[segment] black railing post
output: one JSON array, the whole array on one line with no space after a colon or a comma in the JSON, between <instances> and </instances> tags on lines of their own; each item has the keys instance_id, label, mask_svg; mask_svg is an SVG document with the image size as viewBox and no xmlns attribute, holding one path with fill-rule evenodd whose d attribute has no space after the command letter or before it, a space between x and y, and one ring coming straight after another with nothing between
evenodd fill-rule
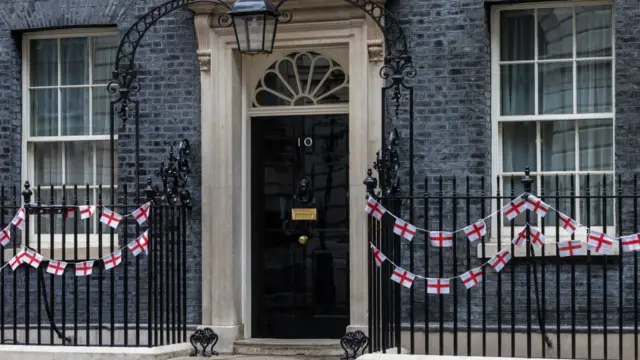
<instances>
[{"instance_id":1,"label":"black railing post","mask_svg":"<svg viewBox=\"0 0 640 360\"><path fill-rule=\"evenodd\" d=\"M526 210L525 215L526 221L525 226L526 238L525 242L527 263L526 264L526 303L527 319L526 326L527 324L526 340L527 358L531 358L532 352L532 331L531 327L532 323L531 318L532 315L531 310L531 248L529 243L530 239L530 212ZM524 187L524 200L527 201L531 192L533 180L530 175L530 170L528 166L525 169L525 174L522 178L521 181Z\"/></svg>"},{"instance_id":2,"label":"black railing post","mask_svg":"<svg viewBox=\"0 0 640 360\"><path fill-rule=\"evenodd\" d=\"M29 234L30 230L29 223L29 210L31 199L33 193L30 187L29 181L25 181L24 186L24 190L22 191L24 216L25 217L24 238L25 243L24 246L29 247ZM28 344L30 343L30 295L29 296L30 288L30 281L29 276L30 272L25 268L25 306L24 310L25 316L25 343ZM38 296L38 303L40 299Z\"/></svg>"}]
</instances>

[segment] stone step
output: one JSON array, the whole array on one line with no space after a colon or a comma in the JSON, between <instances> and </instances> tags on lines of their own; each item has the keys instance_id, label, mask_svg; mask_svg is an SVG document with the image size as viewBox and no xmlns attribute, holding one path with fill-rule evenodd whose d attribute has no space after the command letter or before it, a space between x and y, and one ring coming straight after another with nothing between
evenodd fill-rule
<instances>
[{"instance_id":1,"label":"stone step","mask_svg":"<svg viewBox=\"0 0 640 360\"><path fill-rule=\"evenodd\" d=\"M275 357L305 357L322 358L330 358L336 360L340 358L344 353L340 345L340 340L335 339L249 339L245 340L236 341L234 345L234 353L238 355L264 356Z\"/></svg>"}]
</instances>

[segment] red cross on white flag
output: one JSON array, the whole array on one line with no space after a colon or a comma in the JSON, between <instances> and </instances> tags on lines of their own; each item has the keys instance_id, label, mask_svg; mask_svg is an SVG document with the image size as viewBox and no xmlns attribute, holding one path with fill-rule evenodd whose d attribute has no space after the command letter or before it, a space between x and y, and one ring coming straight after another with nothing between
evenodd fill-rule
<instances>
[{"instance_id":1,"label":"red cross on white flag","mask_svg":"<svg viewBox=\"0 0 640 360\"><path fill-rule=\"evenodd\" d=\"M376 219L381 220L383 215L386 213L386 209L373 198L374 197L369 196L365 207L365 211L369 214L376 218Z\"/></svg>"},{"instance_id":2,"label":"red cross on white flag","mask_svg":"<svg viewBox=\"0 0 640 360\"><path fill-rule=\"evenodd\" d=\"M527 230L523 229L513 238L512 242L515 246L519 246L523 243L526 238L526 231Z\"/></svg>"},{"instance_id":3,"label":"red cross on white flag","mask_svg":"<svg viewBox=\"0 0 640 360\"><path fill-rule=\"evenodd\" d=\"M399 284L408 288L412 288L411 287L415 279L415 275L399 267L396 267L392 274L391 279L393 281L399 283Z\"/></svg>"},{"instance_id":4,"label":"red cross on white flag","mask_svg":"<svg viewBox=\"0 0 640 360\"><path fill-rule=\"evenodd\" d=\"M544 217L548 212L549 206L541 200L535 196L531 194L528 197L525 205L527 209L528 209L542 217Z\"/></svg>"},{"instance_id":5,"label":"red cross on white flag","mask_svg":"<svg viewBox=\"0 0 640 360\"><path fill-rule=\"evenodd\" d=\"M441 278L427 278L426 281L427 293L432 294L450 294L450 280Z\"/></svg>"},{"instance_id":6,"label":"red cross on white flag","mask_svg":"<svg viewBox=\"0 0 640 360\"><path fill-rule=\"evenodd\" d=\"M374 255L374 259L377 266L381 266L384 261L386 260L386 256L378 249L375 246L371 245Z\"/></svg>"},{"instance_id":7,"label":"red cross on white flag","mask_svg":"<svg viewBox=\"0 0 640 360\"><path fill-rule=\"evenodd\" d=\"M117 228L119 224L122 219L121 215L110 210L105 208L100 219L100 222L105 224L115 229Z\"/></svg>"},{"instance_id":8,"label":"red cross on white flag","mask_svg":"<svg viewBox=\"0 0 640 360\"><path fill-rule=\"evenodd\" d=\"M568 241L562 241L557 243L558 251L558 255L561 257L568 257L573 256L586 255L586 247L584 243L578 240L572 240Z\"/></svg>"},{"instance_id":9,"label":"red cross on white flag","mask_svg":"<svg viewBox=\"0 0 640 360\"><path fill-rule=\"evenodd\" d=\"M27 264L35 268L39 268L38 267L43 258L43 256L33 250L29 249L27 249L23 257L22 258L22 262Z\"/></svg>"},{"instance_id":10,"label":"red cross on white flag","mask_svg":"<svg viewBox=\"0 0 640 360\"><path fill-rule=\"evenodd\" d=\"M510 203L505 206L504 214L507 218L508 220L512 220L526 210L525 204L525 200L521 198L513 199Z\"/></svg>"},{"instance_id":11,"label":"red cross on white flag","mask_svg":"<svg viewBox=\"0 0 640 360\"><path fill-rule=\"evenodd\" d=\"M476 268L468 271L460 275L461 281L462 279L464 286L468 289L478 284L482 281L483 277L483 273L481 268Z\"/></svg>"},{"instance_id":12,"label":"red cross on white flag","mask_svg":"<svg viewBox=\"0 0 640 360\"><path fill-rule=\"evenodd\" d=\"M121 263L122 259L121 251L119 250L118 250L102 258L103 263L106 270L112 269Z\"/></svg>"},{"instance_id":13,"label":"red cross on white flag","mask_svg":"<svg viewBox=\"0 0 640 360\"><path fill-rule=\"evenodd\" d=\"M493 267L496 272L500 272L506 265L511 259L512 255L509 249L503 249L491 258L489 261L490 266Z\"/></svg>"},{"instance_id":14,"label":"red cross on white flag","mask_svg":"<svg viewBox=\"0 0 640 360\"><path fill-rule=\"evenodd\" d=\"M394 233L410 241L412 240L417 230L418 229L414 226L400 219L396 219L396 221L394 227Z\"/></svg>"},{"instance_id":15,"label":"red cross on white flag","mask_svg":"<svg viewBox=\"0 0 640 360\"><path fill-rule=\"evenodd\" d=\"M622 246L622 250L625 252L634 252L640 250L640 234L633 234L635 235L624 236L620 238Z\"/></svg>"},{"instance_id":16,"label":"red cross on white flag","mask_svg":"<svg viewBox=\"0 0 640 360\"><path fill-rule=\"evenodd\" d=\"M134 256L136 256L142 252L143 250L147 255L148 253L148 230L141 235L136 239L128 244L128 247Z\"/></svg>"},{"instance_id":17,"label":"red cross on white flag","mask_svg":"<svg viewBox=\"0 0 640 360\"><path fill-rule=\"evenodd\" d=\"M12 220L12 224L19 229L22 230L24 229L26 217L24 208L20 208L19 210Z\"/></svg>"},{"instance_id":18,"label":"red cross on white flag","mask_svg":"<svg viewBox=\"0 0 640 360\"><path fill-rule=\"evenodd\" d=\"M610 253L614 243L614 239L606 234L593 231L589 231L587 244L589 249L597 253L606 253L604 254Z\"/></svg>"},{"instance_id":19,"label":"red cross on white flag","mask_svg":"<svg viewBox=\"0 0 640 360\"><path fill-rule=\"evenodd\" d=\"M475 241L484 236L487 234L487 228L485 223L484 220L480 220L475 223L471 225L464 228L463 230L470 241Z\"/></svg>"},{"instance_id":20,"label":"red cross on white flag","mask_svg":"<svg viewBox=\"0 0 640 360\"><path fill-rule=\"evenodd\" d=\"M150 202L147 202L134 211L133 212L132 214L136 220L139 224L142 224L148 219L149 215Z\"/></svg>"},{"instance_id":21,"label":"red cross on white flag","mask_svg":"<svg viewBox=\"0 0 640 360\"><path fill-rule=\"evenodd\" d=\"M23 263L23 259L26 253L24 248L23 248L10 259L9 264L11 268L15 271L17 267Z\"/></svg>"},{"instance_id":22,"label":"red cross on white flag","mask_svg":"<svg viewBox=\"0 0 640 360\"><path fill-rule=\"evenodd\" d=\"M10 240L10 229L8 225L6 228L5 228L0 231L0 244L2 247L6 247Z\"/></svg>"},{"instance_id":23,"label":"red cross on white flag","mask_svg":"<svg viewBox=\"0 0 640 360\"><path fill-rule=\"evenodd\" d=\"M453 233L449 232L437 231L435 232L429 232L429 237L431 244L435 247L453 247Z\"/></svg>"},{"instance_id":24,"label":"red cross on white flag","mask_svg":"<svg viewBox=\"0 0 640 360\"><path fill-rule=\"evenodd\" d=\"M65 210L64 217L67 218L73 218L75 215L75 208L68 208Z\"/></svg>"},{"instance_id":25,"label":"red cross on white flag","mask_svg":"<svg viewBox=\"0 0 640 360\"><path fill-rule=\"evenodd\" d=\"M78 276L87 276L92 274L94 260L89 260L89 261L85 261L78 263L75 264L75 275Z\"/></svg>"},{"instance_id":26,"label":"red cross on white flag","mask_svg":"<svg viewBox=\"0 0 640 360\"><path fill-rule=\"evenodd\" d=\"M80 218L83 220L88 218L92 216L95 210L95 206L93 205L81 205L83 206L79 206L79 208Z\"/></svg>"},{"instance_id":27,"label":"red cross on white flag","mask_svg":"<svg viewBox=\"0 0 640 360\"><path fill-rule=\"evenodd\" d=\"M51 274L58 275L58 276L63 274L64 270L67 265L67 263L62 261L50 260L46 271Z\"/></svg>"},{"instance_id":28,"label":"red cross on white flag","mask_svg":"<svg viewBox=\"0 0 640 360\"><path fill-rule=\"evenodd\" d=\"M560 221L560 225L569 235L573 234L579 225L575 220L566 215L562 213L558 213Z\"/></svg>"},{"instance_id":29,"label":"red cross on white flag","mask_svg":"<svg viewBox=\"0 0 640 360\"><path fill-rule=\"evenodd\" d=\"M530 232L530 237L529 239L530 243L539 248L546 242L546 238L544 234L542 234L539 230L534 227L530 227L529 234Z\"/></svg>"}]
</instances>

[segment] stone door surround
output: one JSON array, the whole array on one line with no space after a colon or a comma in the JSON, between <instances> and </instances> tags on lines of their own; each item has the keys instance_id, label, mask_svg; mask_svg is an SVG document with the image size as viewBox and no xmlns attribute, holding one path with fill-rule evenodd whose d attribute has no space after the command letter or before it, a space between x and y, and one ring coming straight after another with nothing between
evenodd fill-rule
<instances>
[{"instance_id":1,"label":"stone door surround","mask_svg":"<svg viewBox=\"0 0 640 360\"><path fill-rule=\"evenodd\" d=\"M218 27L218 17L226 11L223 7L209 3L191 4L198 41L198 55L201 71L202 193L202 325L212 327L220 336L217 351L231 352L234 341L249 337L251 320L250 185L250 172L249 110L252 88L246 86L249 81L247 67L251 58L238 54L233 29ZM380 30L361 10L343 0L290 0L284 7L292 13L294 19L291 23L278 26L275 49L296 51L318 48L343 48L348 56L348 64L343 64L348 70L350 86L349 95L349 125L350 169L349 178L350 216L350 328L367 329L367 276L369 249L366 232L367 224L363 206L365 200L362 182L380 144L381 108L380 103L382 83L379 72L381 66L382 42Z\"/></svg>"}]
</instances>

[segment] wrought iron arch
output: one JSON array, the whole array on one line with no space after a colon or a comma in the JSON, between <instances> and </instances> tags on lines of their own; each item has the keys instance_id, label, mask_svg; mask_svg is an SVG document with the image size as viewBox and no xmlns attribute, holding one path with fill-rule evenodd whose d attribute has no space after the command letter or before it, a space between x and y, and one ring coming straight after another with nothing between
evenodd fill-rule
<instances>
[{"instance_id":1,"label":"wrought iron arch","mask_svg":"<svg viewBox=\"0 0 640 360\"><path fill-rule=\"evenodd\" d=\"M140 191L139 144L140 131L139 124L139 101L135 96L140 90L140 85L135 67L135 58L138 47L147 31L165 16L188 5L199 3L215 3L230 10L230 6L223 0L170 0L153 8L133 23L125 33L117 49L115 68L112 75L112 81L106 86L109 93L117 96L111 103L110 122L111 164L115 166L114 151L115 117L119 117L124 128L128 119L134 121L135 129L135 173L137 197L139 202ZM384 38L387 54L380 72L381 77L389 82L383 89L383 106L390 100L393 109L394 119L398 118L401 104L405 99L402 95L403 91L408 91L409 115L409 159L413 159L413 88L405 81L416 75L405 34L397 19L383 6L373 0L342 0L359 8L378 25ZM394 146L398 144L397 136L383 147L374 165L381 177L379 193L394 194L398 189L397 168L398 162L396 156L390 156ZM291 22L292 16L288 11L280 11L281 6L289 0L280 0L276 7L280 14L281 23ZM232 25L232 19L226 14L218 17L219 25L227 27ZM413 192L413 176L409 175L409 192ZM111 184L114 185L115 174L111 173ZM412 161L409 161L410 173L413 174ZM384 139L385 125L383 120L382 133Z\"/></svg>"}]
</instances>

